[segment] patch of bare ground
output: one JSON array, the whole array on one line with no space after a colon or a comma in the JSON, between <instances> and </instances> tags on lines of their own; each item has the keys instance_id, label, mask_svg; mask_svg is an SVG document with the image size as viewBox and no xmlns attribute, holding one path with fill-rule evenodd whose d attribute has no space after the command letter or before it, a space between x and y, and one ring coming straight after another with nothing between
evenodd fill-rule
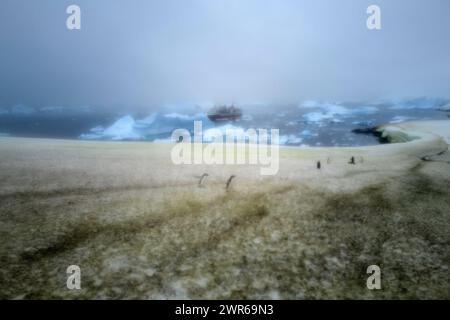
<instances>
[{"instance_id":1,"label":"patch of bare ground","mask_svg":"<svg viewBox=\"0 0 450 320\"><path fill-rule=\"evenodd\" d=\"M20 195L2 216L2 238L11 246L2 245L1 298L154 298L289 298L449 298L450 226L450 206L448 190L441 187L449 180L437 182L416 168L402 178L352 192L331 192L297 183L247 183L227 193L222 187L190 188L181 187L162 190L132 190L96 193L92 195L67 196L71 204L67 206L51 197L26 198L26 202L20 202ZM382 270L382 291L368 291L365 285L367 265L378 264ZM65 268L73 263L82 268L82 290L76 292L67 290Z\"/></svg>"}]
</instances>

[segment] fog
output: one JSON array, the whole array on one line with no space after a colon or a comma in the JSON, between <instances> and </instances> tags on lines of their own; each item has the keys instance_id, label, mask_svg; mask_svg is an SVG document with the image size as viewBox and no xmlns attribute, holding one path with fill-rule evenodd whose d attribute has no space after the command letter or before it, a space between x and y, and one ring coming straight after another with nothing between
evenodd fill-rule
<instances>
[{"instance_id":1,"label":"fog","mask_svg":"<svg viewBox=\"0 0 450 320\"><path fill-rule=\"evenodd\" d=\"M278 104L297 103L303 100L356 101L419 96L450 97L450 0L349 1L321 0L302 1L298 0L134 0L130 1L108 0L37 1L2 0L0 4L0 106L23 104L33 107L56 106L92 106L114 110L142 109L149 110L163 106L196 103ZM81 30L67 30L66 25L66 7L75 3L81 7ZM382 30L368 30L366 26L367 8L371 3L381 7Z\"/></svg>"}]
</instances>

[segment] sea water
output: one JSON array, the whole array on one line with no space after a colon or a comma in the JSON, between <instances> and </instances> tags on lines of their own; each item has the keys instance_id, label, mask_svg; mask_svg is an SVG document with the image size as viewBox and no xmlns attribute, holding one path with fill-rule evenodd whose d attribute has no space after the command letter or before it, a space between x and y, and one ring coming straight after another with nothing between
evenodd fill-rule
<instances>
[{"instance_id":1,"label":"sea water","mask_svg":"<svg viewBox=\"0 0 450 320\"><path fill-rule=\"evenodd\" d=\"M207 110L183 108L168 110L164 108L155 108L150 112L114 112L98 111L93 108L68 109L62 108L54 109L48 108L36 109L24 107L2 108L0 114L0 136L14 136L98 140L122 140L170 141L171 134L175 129L183 128L193 131L194 121L202 121L205 132L209 129L216 128L223 131L234 128L244 129L253 128L279 129L279 143L283 145L298 146L359 146L380 144L380 139L374 135L360 133L370 133L372 128L382 124L410 121L449 119L450 112L445 110L449 101L431 98L410 99L372 102L373 103L354 103L305 101L296 105L242 105L243 117L235 121L214 123L207 118Z\"/></svg>"}]
</instances>

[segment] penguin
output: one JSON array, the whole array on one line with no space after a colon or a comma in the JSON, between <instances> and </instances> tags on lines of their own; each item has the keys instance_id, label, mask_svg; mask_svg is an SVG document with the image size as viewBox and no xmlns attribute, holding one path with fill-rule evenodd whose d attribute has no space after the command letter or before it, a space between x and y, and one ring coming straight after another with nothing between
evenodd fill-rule
<instances>
[{"instance_id":1,"label":"penguin","mask_svg":"<svg viewBox=\"0 0 450 320\"><path fill-rule=\"evenodd\" d=\"M198 185L200 188L202 185L202 183L204 179L208 176L210 175L208 173L204 173L200 178Z\"/></svg>"},{"instance_id":2,"label":"penguin","mask_svg":"<svg viewBox=\"0 0 450 320\"><path fill-rule=\"evenodd\" d=\"M231 175L226 184L226 190L228 190L230 185L232 181L236 176L235 175Z\"/></svg>"}]
</instances>

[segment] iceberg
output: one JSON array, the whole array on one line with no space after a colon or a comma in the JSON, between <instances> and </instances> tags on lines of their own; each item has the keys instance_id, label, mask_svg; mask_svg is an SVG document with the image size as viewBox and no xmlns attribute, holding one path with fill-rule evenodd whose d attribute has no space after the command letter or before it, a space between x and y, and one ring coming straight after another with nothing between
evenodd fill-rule
<instances>
[{"instance_id":1,"label":"iceberg","mask_svg":"<svg viewBox=\"0 0 450 320\"><path fill-rule=\"evenodd\" d=\"M306 120L310 122L314 122L318 123L323 121L324 120L333 120L336 118L334 117L342 116L346 116L350 114L351 114L351 110L345 107L333 104L324 103L326 104L321 104L316 107L322 110L321 112L311 112L304 115L303 116ZM312 105L310 102L308 105Z\"/></svg>"},{"instance_id":2,"label":"iceberg","mask_svg":"<svg viewBox=\"0 0 450 320\"><path fill-rule=\"evenodd\" d=\"M411 109L429 109L433 108L437 109L445 105L445 104L449 102L443 99L436 98L420 97L422 98L408 99L396 100L390 108L390 109L394 110Z\"/></svg>"},{"instance_id":3,"label":"iceberg","mask_svg":"<svg viewBox=\"0 0 450 320\"><path fill-rule=\"evenodd\" d=\"M89 133L80 135L80 138L85 139L100 139L123 140L137 140L142 137L134 131L135 120L130 116L128 115L121 118L104 130L103 127L99 126L91 129Z\"/></svg>"},{"instance_id":4,"label":"iceberg","mask_svg":"<svg viewBox=\"0 0 450 320\"><path fill-rule=\"evenodd\" d=\"M329 120L333 122L340 122L340 118L346 118L361 115L367 115L376 113L379 111L377 107L372 106L352 107L345 107L341 105L337 104L329 103L323 103L312 101L307 101L302 104L302 108L314 108L320 110L304 114L303 116L307 121L311 122L320 123L324 120Z\"/></svg>"},{"instance_id":5,"label":"iceberg","mask_svg":"<svg viewBox=\"0 0 450 320\"><path fill-rule=\"evenodd\" d=\"M279 137L279 144L282 145L297 144L295 145L301 144L303 140L301 137L297 137L296 135L283 135Z\"/></svg>"},{"instance_id":6,"label":"iceberg","mask_svg":"<svg viewBox=\"0 0 450 320\"><path fill-rule=\"evenodd\" d=\"M327 119L332 119L333 117L333 115L328 113L312 112L313 113L308 113L302 116L308 121L311 122L320 122Z\"/></svg>"},{"instance_id":7,"label":"iceberg","mask_svg":"<svg viewBox=\"0 0 450 320\"><path fill-rule=\"evenodd\" d=\"M411 120L413 120L416 118L404 116L396 116L394 117L393 117L389 123L394 124L404 122Z\"/></svg>"},{"instance_id":8,"label":"iceberg","mask_svg":"<svg viewBox=\"0 0 450 320\"><path fill-rule=\"evenodd\" d=\"M314 133L307 129L304 130L300 133L302 137L307 138L315 137L318 136L318 133Z\"/></svg>"},{"instance_id":9,"label":"iceberg","mask_svg":"<svg viewBox=\"0 0 450 320\"><path fill-rule=\"evenodd\" d=\"M200 113L193 115L186 115L177 113L161 114L155 112L144 118L135 120L130 114L122 117L105 129L101 126L94 127L87 133L81 135L80 139L93 139L116 140L154 140L169 139L173 131L180 128L186 129L193 132L193 125L195 120L201 120L204 128L214 127L214 125L207 117L205 113Z\"/></svg>"},{"instance_id":10,"label":"iceberg","mask_svg":"<svg viewBox=\"0 0 450 320\"><path fill-rule=\"evenodd\" d=\"M137 127L146 127L152 125L155 121L158 116L158 113L155 112L148 116L142 119L138 120L136 120L135 125Z\"/></svg>"},{"instance_id":11,"label":"iceberg","mask_svg":"<svg viewBox=\"0 0 450 320\"><path fill-rule=\"evenodd\" d=\"M450 111L450 102L448 103L447 104L440 107L439 110L442 111Z\"/></svg>"},{"instance_id":12,"label":"iceberg","mask_svg":"<svg viewBox=\"0 0 450 320\"><path fill-rule=\"evenodd\" d=\"M133 140L141 138L134 130L135 121L132 117L128 115L123 117L118 120L112 125L103 131L103 136L111 138L113 140L124 140L131 139Z\"/></svg>"}]
</instances>

